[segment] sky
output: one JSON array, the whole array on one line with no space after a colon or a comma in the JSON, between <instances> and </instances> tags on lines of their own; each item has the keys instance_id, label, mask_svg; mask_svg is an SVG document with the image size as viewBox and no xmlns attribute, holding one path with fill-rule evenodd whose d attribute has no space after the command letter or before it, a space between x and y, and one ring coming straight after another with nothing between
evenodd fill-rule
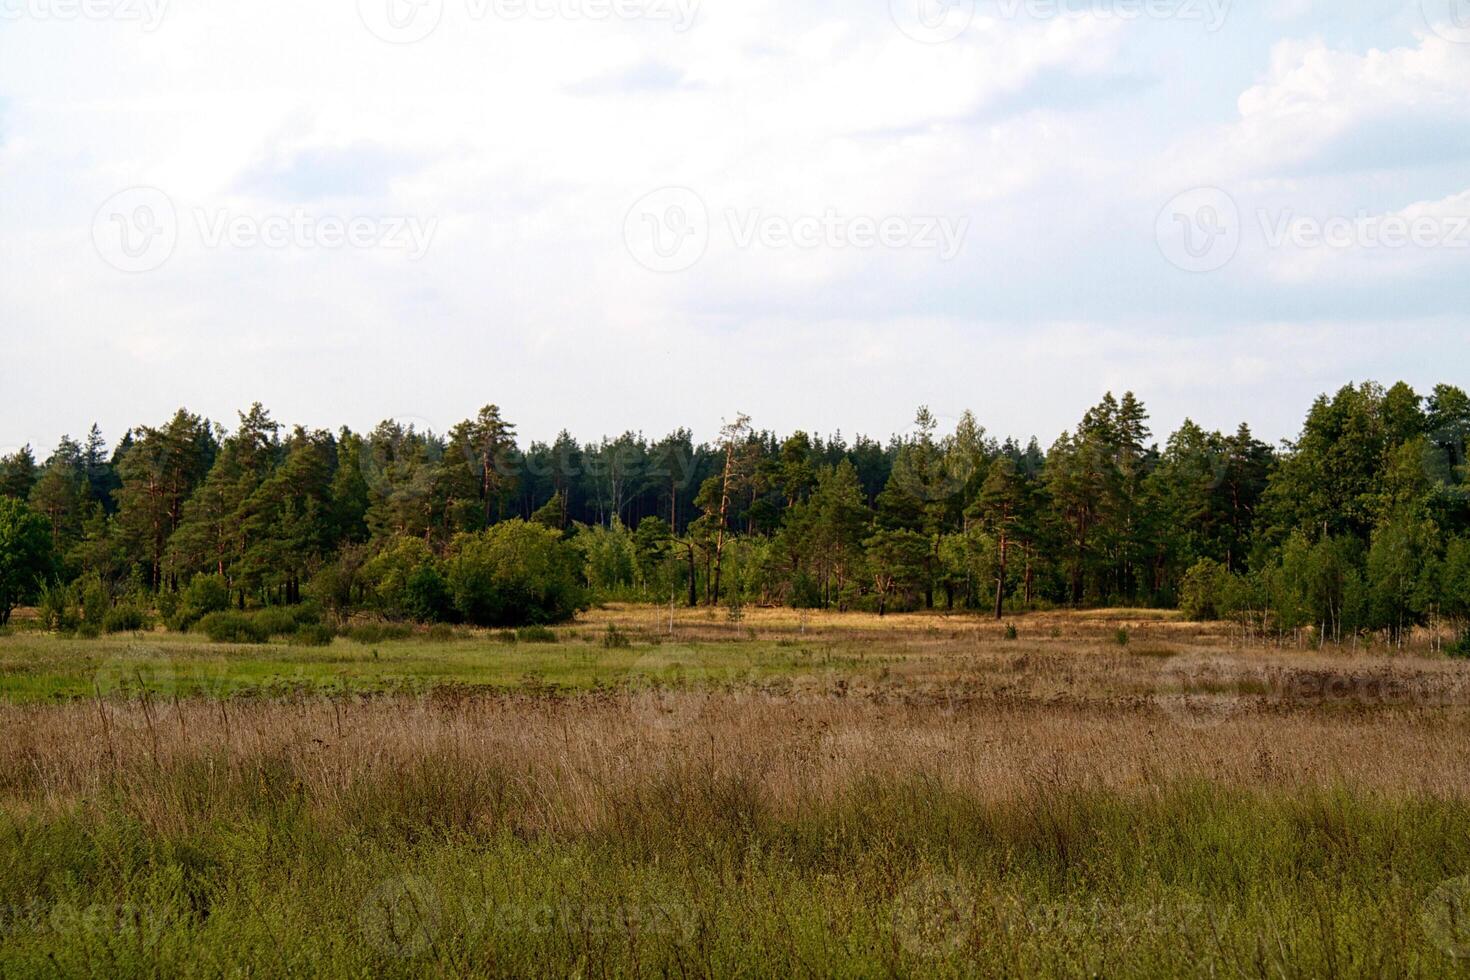
<instances>
[{"instance_id":1,"label":"sky","mask_svg":"<svg viewBox=\"0 0 1470 980\"><path fill-rule=\"evenodd\" d=\"M1351 381L1470 382L1470 0L784 0L0 0L0 454L29 442L43 459L61 435L162 423L179 405L228 425L255 400L287 424L365 429L388 417L443 431L493 401L529 440L691 428L702 439L742 411L760 428L882 436L907 431L922 403L947 427L968 408L993 435L1053 439L1109 390L1140 395L1160 443L1187 416L1212 429L1249 423L1268 441L1294 437L1314 396Z\"/></svg>"}]
</instances>

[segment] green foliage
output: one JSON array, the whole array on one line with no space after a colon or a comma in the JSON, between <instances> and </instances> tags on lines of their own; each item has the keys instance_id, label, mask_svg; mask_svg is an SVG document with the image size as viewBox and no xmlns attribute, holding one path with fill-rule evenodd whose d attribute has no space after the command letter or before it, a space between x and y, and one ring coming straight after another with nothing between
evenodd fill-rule
<instances>
[{"instance_id":1,"label":"green foliage","mask_svg":"<svg viewBox=\"0 0 1470 980\"><path fill-rule=\"evenodd\" d=\"M15 607L34 599L53 571L55 559L52 547L51 531L47 521L19 500L0 496L0 626L7 624Z\"/></svg>"},{"instance_id":2,"label":"green foliage","mask_svg":"<svg viewBox=\"0 0 1470 980\"><path fill-rule=\"evenodd\" d=\"M193 630L202 633L215 643L253 644L264 644L270 639L270 633L254 617L234 611L221 611L210 613L204 616L194 625Z\"/></svg>"},{"instance_id":3,"label":"green foliage","mask_svg":"<svg viewBox=\"0 0 1470 980\"><path fill-rule=\"evenodd\" d=\"M74 632L82 621L80 611L74 599L75 586L53 582L42 585L39 591L37 608L42 627L48 631L67 633Z\"/></svg>"},{"instance_id":4,"label":"green foliage","mask_svg":"<svg viewBox=\"0 0 1470 980\"><path fill-rule=\"evenodd\" d=\"M141 631L151 628L151 620L144 610L131 603L119 603L111 608L103 617L101 625L103 632L110 634Z\"/></svg>"},{"instance_id":5,"label":"green foliage","mask_svg":"<svg viewBox=\"0 0 1470 980\"><path fill-rule=\"evenodd\" d=\"M279 606L272 606L255 612L251 617L257 627L270 637L286 636L296 633L299 624L293 610L289 607Z\"/></svg>"},{"instance_id":6,"label":"green foliage","mask_svg":"<svg viewBox=\"0 0 1470 980\"><path fill-rule=\"evenodd\" d=\"M168 624L173 629L186 630L208 615L230 609L230 589L226 579L217 575L199 575L190 580Z\"/></svg>"},{"instance_id":7,"label":"green foliage","mask_svg":"<svg viewBox=\"0 0 1470 980\"><path fill-rule=\"evenodd\" d=\"M581 556L576 548L564 542L555 531L519 520L502 523L478 533L461 535L455 539L448 562L448 580L457 611L470 623L480 626L509 626L559 623L570 619L589 602L580 580Z\"/></svg>"},{"instance_id":8,"label":"green foliage","mask_svg":"<svg viewBox=\"0 0 1470 980\"><path fill-rule=\"evenodd\" d=\"M1117 645L1121 647L1127 647L1130 641L1130 636L1129 631L1125 628L1119 627L1114 634L1114 640Z\"/></svg>"},{"instance_id":9,"label":"green foliage","mask_svg":"<svg viewBox=\"0 0 1470 980\"><path fill-rule=\"evenodd\" d=\"M1189 619L1201 621L1217 620L1227 611L1226 598L1230 575L1224 565L1212 559L1202 559L1189 569L1181 583L1179 601L1179 609Z\"/></svg>"},{"instance_id":10,"label":"green foliage","mask_svg":"<svg viewBox=\"0 0 1470 980\"><path fill-rule=\"evenodd\" d=\"M373 645L392 640L403 640L413 636L413 630L406 625L386 623L356 624L345 630L344 635L353 642L363 645Z\"/></svg>"},{"instance_id":11,"label":"green foliage","mask_svg":"<svg viewBox=\"0 0 1470 980\"><path fill-rule=\"evenodd\" d=\"M101 625L116 596L148 593L165 623L179 629L226 607L295 606L305 594L340 622L367 611L391 620L509 626L566 620L594 596L600 599L878 610L944 607L995 611L1118 603L1180 606L1189 616L1236 619L1243 627L1280 636L1314 631L1326 642L1383 630L1393 639L1437 621L1470 622L1470 560L1456 543L1470 534L1470 395L1441 384L1425 399L1407 385L1362 383L1317 399L1295 440L1274 451L1243 426L1216 433L1187 420L1157 448L1144 404L1130 393L1107 395L1049 447L992 439L968 412L947 433L922 409L910 434L882 441L755 431L743 417L705 446L681 429L652 445L633 433L584 445L565 432L552 443L517 447L514 426L491 404L442 435L387 420L367 434L286 428L255 404L230 431L182 409L160 425L131 429L110 458L95 427L83 445L65 437L41 466L27 448L0 462L0 625L15 605L39 600L42 582L82 583L49 617L59 630Z\"/></svg>"},{"instance_id":12,"label":"green foliage","mask_svg":"<svg viewBox=\"0 0 1470 980\"><path fill-rule=\"evenodd\" d=\"M616 624L609 623L602 637L602 646L606 649L625 649L633 646L630 637L618 628Z\"/></svg>"},{"instance_id":13,"label":"green foliage","mask_svg":"<svg viewBox=\"0 0 1470 980\"><path fill-rule=\"evenodd\" d=\"M317 647L323 647L331 645L336 635L334 630L322 624L301 624L291 635L290 642L296 646Z\"/></svg>"},{"instance_id":14,"label":"green foliage","mask_svg":"<svg viewBox=\"0 0 1470 980\"><path fill-rule=\"evenodd\" d=\"M596 597L610 598L628 594L634 587L638 571L638 549L635 537L615 518L612 527L580 525L571 541L583 557L583 573L588 586Z\"/></svg>"},{"instance_id":15,"label":"green foliage","mask_svg":"<svg viewBox=\"0 0 1470 980\"><path fill-rule=\"evenodd\" d=\"M553 644L557 642L557 637L555 631L543 626L524 626L515 631L514 638L516 642L535 644Z\"/></svg>"},{"instance_id":16,"label":"green foliage","mask_svg":"<svg viewBox=\"0 0 1470 980\"><path fill-rule=\"evenodd\" d=\"M438 569L438 560L426 542L416 537L398 537L391 540L362 567L359 577L372 599L372 607L389 618L435 618L440 611L438 590L444 579Z\"/></svg>"}]
</instances>

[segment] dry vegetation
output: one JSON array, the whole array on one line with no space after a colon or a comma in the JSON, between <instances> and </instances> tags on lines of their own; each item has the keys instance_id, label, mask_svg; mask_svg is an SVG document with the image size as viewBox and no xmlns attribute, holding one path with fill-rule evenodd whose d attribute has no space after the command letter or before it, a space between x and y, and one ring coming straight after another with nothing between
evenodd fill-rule
<instances>
[{"instance_id":1,"label":"dry vegetation","mask_svg":"<svg viewBox=\"0 0 1470 980\"><path fill-rule=\"evenodd\" d=\"M581 690L446 684L416 696L174 698L161 691L51 705L0 703L0 876L8 911L0 973L355 974L1051 974L1439 975L1467 968L1470 934L1457 917L1470 869L1470 693L1461 664L1427 655L1237 647L1227 631L1147 614L1028 616L1009 640L1002 624L944 616L840 617L751 610L741 619L678 612L670 640L667 610L616 606L564 632L559 648L604 636L610 623L634 641L620 682ZM771 673L754 667L774 651L801 653L806 669ZM750 667L731 667L730 644L748 648Z\"/></svg>"}]
</instances>

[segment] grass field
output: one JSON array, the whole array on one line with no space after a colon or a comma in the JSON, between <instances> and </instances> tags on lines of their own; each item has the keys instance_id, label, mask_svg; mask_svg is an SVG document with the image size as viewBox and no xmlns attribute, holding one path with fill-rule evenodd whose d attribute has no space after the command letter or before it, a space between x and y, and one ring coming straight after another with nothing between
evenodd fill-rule
<instances>
[{"instance_id":1,"label":"grass field","mask_svg":"<svg viewBox=\"0 0 1470 980\"><path fill-rule=\"evenodd\" d=\"M1020 617L1012 640L999 623L960 616L839 616L756 610L734 623L724 614L613 606L559 631L556 644L508 644L491 635L307 647L222 647L162 634L70 641L19 628L0 638L0 976L795 975L1470 976L1470 667L1420 651L1244 646L1228 630L1144 612ZM604 646L610 622L631 646Z\"/></svg>"}]
</instances>

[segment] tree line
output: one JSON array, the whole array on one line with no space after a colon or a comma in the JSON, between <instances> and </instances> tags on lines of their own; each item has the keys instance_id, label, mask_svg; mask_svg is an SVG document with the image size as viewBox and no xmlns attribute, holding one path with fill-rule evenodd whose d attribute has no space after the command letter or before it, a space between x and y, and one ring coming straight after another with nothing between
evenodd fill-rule
<instances>
[{"instance_id":1,"label":"tree line","mask_svg":"<svg viewBox=\"0 0 1470 980\"><path fill-rule=\"evenodd\" d=\"M886 611L942 607L994 614L1051 606L1174 605L1197 617L1230 616L1263 633L1313 630L1331 640L1380 630L1395 639L1426 623L1470 623L1470 400L1461 388L1439 384L1428 394L1366 382L1315 399L1297 439L1272 447L1255 438L1247 424L1222 434L1187 421L1158 446L1144 404L1131 393L1107 396L1049 445L992 437L969 412L948 433L921 407L911 432L885 440L759 431L742 415L705 443L683 428L653 442L636 432L583 444L567 433L522 447L513 424L492 404L442 434L387 420L369 432L287 429L256 403L230 429L182 409L161 425L132 428L110 452L96 425L81 443L66 437L43 463L27 447L0 460L0 619L49 590L89 591L96 603L131 603L150 610L176 609L191 587L239 609L314 603L342 615L365 609L392 618L498 624L562 619L599 597L740 607L743 603Z\"/></svg>"}]
</instances>

